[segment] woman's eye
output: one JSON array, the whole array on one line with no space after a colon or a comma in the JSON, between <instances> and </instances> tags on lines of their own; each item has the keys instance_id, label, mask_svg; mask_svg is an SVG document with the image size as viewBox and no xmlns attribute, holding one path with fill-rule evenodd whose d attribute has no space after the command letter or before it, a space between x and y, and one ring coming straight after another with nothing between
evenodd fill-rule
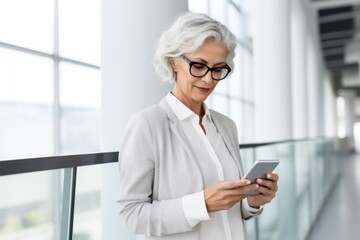
<instances>
[{"instance_id":1,"label":"woman's eye","mask_svg":"<svg viewBox=\"0 0 360 240\"><path fill-rule=\"evenodd\" d=\"M200 64L194 64L193 67L198 70L201 70L206 68L204 65Z\"/></svg>"},{"instance_id":2,"label":"woman's eye","mask_svg":"<svg viewBox=\"0 0 360 240\"><path fill-rule=\"evenodd\" d=\"M212 71L215 73L222 73L223 69L224 68L216 68Z\"/></svg>"}]
</instances>

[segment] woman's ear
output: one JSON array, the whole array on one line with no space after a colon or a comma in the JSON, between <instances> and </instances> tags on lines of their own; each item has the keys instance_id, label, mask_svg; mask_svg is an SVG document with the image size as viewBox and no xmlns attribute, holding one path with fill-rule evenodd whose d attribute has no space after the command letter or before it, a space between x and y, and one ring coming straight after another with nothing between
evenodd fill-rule
<instances>
[{"instance_id":1,"label":"woman's ear","mask_svg":"<svg viewBox=\"0 0 360 240\"><path fill-rule=\"evenodd\" d=\"M173 60L175 59L170 59L170 63L172 68L174 72L177 72L177 65L175 61Z\"/></svg>"}]
</instances>

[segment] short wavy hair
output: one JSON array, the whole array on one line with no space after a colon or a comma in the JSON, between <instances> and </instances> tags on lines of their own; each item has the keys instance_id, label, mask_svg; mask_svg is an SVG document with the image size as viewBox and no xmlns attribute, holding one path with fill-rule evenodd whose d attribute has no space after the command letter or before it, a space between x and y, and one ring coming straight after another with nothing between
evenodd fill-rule
<instances>
[{"instance_id":1,"label":"short wavy hair","mask_svg":"<svg viewBox=\"0 0 360 240\"><path fill-rule=\"evenodd\" d=\"M236 38L227 27L218 21L211 18L205 14L187 12L178 16L176 20L169 30L163 32L159 40L157 49L153 59L155 70L163 80L172 82L175 81L175 74L171 66L170 59L177 58L182 55L192 53L202 46L206 40L211 39L218 41L224 42L227 48L227 57L226 62L233 70L234 66L234 61L236 44Z\"/></svg>"}]
</instances>

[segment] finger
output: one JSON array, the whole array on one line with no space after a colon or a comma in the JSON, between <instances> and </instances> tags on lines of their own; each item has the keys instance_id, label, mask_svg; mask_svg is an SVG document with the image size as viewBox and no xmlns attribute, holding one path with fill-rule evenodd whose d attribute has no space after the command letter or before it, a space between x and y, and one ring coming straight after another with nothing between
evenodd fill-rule
<instances>
[{"instance_id":1,"label":"finger","mask_svg":"<svg viewBox=\"0 0 360 240\"><path fill-rule=\"evenodd\" d=\"M239 180L224 182L223 181L223 185L224 189L233 189L238 188L252 184L251 183L251 181L247 179L241 179Z\"/></svg>"},{"instance_id":2,"label":"finger","mask_svg":"<svg viewBox=\"0 0 360 240\"><path fill-rule=\"evenodd\" d=\"M272 173L268 173L266 176L266 178L271 180L277 182L279 178L278 174Z\"/></svg>"},{"instance_id":3,"label":"finger","mask_svg":"<svg viewBox=\"0 0 360 240\"><path fill-rule=\"evenodd\" d=\"M261 179L257 179L256 182L260 185L265 186L269 188L271 188L274 184L274 182L269 180Z\"/></svg>"},{"instance_id":4,"label":"finger","mask_svg":"<svg viewBox=\"0 0 360 240\"><path fill-rule=\"evenodd\" d=\"M268 198L269 196L270 198L271 200L275 195L275 191L273 191L273 190L266 187L261 186L256 190L259 192L263 195Z\"/></svg>"},{"instance_id":5,"label":"finger","mask_svg":"<svg viewBox=\"0 0 360 240\"><path fill-rule=\"evenodd\" d=\"M248 192L251 192L256 190L260 187L259 186L258 184L253 184L249 185L236 188L230 189L224 189L221 194L222 196L222 198L226 198L230 196L235 196L246 197Z\"/></svg>"},{"instance_id":6,"label":"finger","mask_svg":"<svg viewBox=\"0 0 360 240\"><path fill-rule=\"evenodd\" d=\"M262 179L258 179L257 182L259 185L264 186L271 190L275 192L279 189L278 188L277 182L270 181Z\"/></svg>"},{"instance_id":7,"label":"finger","mask_svg":"<svg viewBox=\"0 0 360 240\"><path fill-rule=\"evenodd\" d=\"M241 195L247 195L248 192L258 191L257 190L260 186L257 184L252 184L245 186L237 188L238 189L234 189L234 194Z\"/></svg>"}]
</instances>

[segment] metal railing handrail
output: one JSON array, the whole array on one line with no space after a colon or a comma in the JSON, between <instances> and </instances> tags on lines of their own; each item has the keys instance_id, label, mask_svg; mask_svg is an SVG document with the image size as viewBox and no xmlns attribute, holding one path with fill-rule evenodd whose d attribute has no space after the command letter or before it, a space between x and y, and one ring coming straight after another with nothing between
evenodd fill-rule
<instances>
[{"instance_id":1,"label":"metal railing handrail","mask_svg":"<svg viewBox=\"0 0 360 240\"><path fill-rule=\"evenodd\" d=\"M240 144L240 149L249 148L254 148L269 145L279 144L286 143L292 143L306 141L310 141L328 139L333 139L335 138L325 137L312 137L314 138L309 138L291 139L282 140L270 142L251 143Z\"/></svg>"},{"instance_id":2,"label":"metal railing handrail","mask_svg":"<svg viewBox=\"0 0 360 240\"><path fill-rule=\"evenodd\" d=\"M32 158L20 159L8 160L0 161L0 176L23 173L36 172L36 171L53 170L67 168L72 168L77 167L108 163L117 162L118 160L118 152L101 152L99 153L91 153L71 155L64 155L45 157Z\"/></svg>"},{"instance_id":3,"label":"metal railing handrail","mask_svg":"<svg viewBox=\"0 0 360 240\"><path fill-rule=\"evenodd\" d=\"M37 171L52 170L85 166L100 164L117 162L119 152L114 151L112 152L101 152L80 154L68 155L50 156L46 157L28 158L20 159L4 160L0 161L0 176L23 173L35 172ZM314 138L292 139L270 142L256 143L240 144L239 149L254 148L269 145L298 142L303 141L316 140L323 139L326 137L318 137Z\"/></svg>"}]
</instances>

